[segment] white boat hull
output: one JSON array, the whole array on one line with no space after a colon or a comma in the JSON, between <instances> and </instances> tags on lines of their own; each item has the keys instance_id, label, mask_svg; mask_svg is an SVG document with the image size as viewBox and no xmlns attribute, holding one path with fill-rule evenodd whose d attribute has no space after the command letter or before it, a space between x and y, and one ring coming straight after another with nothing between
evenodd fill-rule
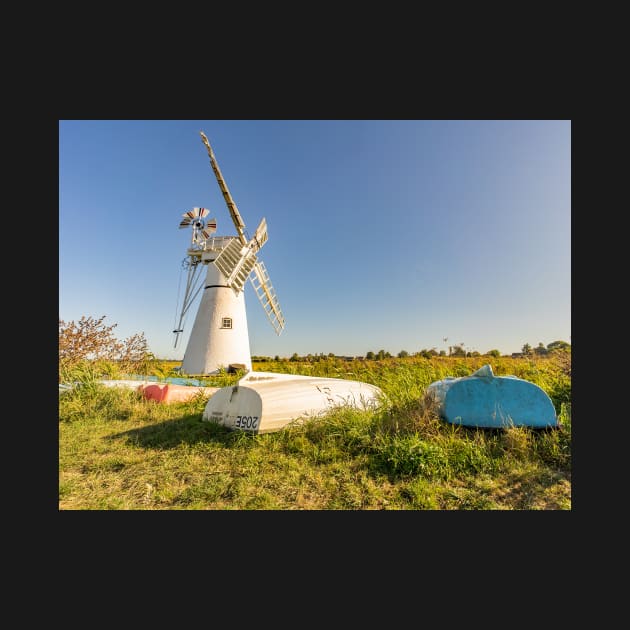
<instances>
[{"instance_id":1,"label":"white boat hull","mask_svg":"<svg viewBox=\"0 0 630 630\"><path fill-rule=\"evenodd\" d=\"M378 387L363 382L332 378L324 378L262 372L250 372L235 385L219 389L209 400L201 420L215 422L231 429L247 431L258 434L279 430L294 422L301 422L322 415L339 406L349 406L360 409L376 408L381 400L382 392Z\"/></svg>"}]
</instances>

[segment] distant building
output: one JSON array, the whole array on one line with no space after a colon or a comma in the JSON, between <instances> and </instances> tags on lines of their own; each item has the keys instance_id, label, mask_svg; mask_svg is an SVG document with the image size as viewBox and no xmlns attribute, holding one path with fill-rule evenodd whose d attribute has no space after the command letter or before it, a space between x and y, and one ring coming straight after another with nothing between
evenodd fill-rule
<instances>
[{"instance_id":1,"label":"distant building","mask_svg":"<svg viewBox=\"0 0 630 630\"><path fill-rule=\"evenodd\" d=\"M520 358L524 357L524 354L522 353L512 353L511 356L513 358Z\"/></svg>"}]
</instances>

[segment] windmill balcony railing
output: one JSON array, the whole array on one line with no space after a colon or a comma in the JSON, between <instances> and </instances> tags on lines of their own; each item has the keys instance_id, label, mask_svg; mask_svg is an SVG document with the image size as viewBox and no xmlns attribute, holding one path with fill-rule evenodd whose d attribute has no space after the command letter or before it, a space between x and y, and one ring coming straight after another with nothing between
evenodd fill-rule
<instances>
[{"instance_id":1,"label":"windmill balcony railing","mask_svg":"<svg viewBox=\"0 0 630 630\"><path fill-rule=\"evenodd\" d=\"M229 243L237 237L233 236L220 236L218 237L213 237L209 238L201 244L188 250L188 253L192 255L200 255L205 251L218 251L222 250L229 245Z\"/></svg>"}]
</instances>

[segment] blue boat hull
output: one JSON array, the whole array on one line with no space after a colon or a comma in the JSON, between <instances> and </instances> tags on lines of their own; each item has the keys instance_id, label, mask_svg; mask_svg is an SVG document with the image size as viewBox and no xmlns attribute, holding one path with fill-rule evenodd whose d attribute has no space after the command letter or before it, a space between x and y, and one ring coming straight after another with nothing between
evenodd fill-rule
<instances>
[{"instance_id":1,"label":"blue boat hull","mask_svg":"<svg viewBox=\"0 0 630 630\"><path fill-rule=\"evenodd\" d=\"M491 368L488 364L469 377L454 378L450 377L430 384L426 392L437 401L440 416L449 423L473 427L496 428L505 428L511 426L524 426L540 428L557 427L558 422L554 406L548 395L539 387L533 383L513 376L494 376Z\"/></svg>"}]
</instances>

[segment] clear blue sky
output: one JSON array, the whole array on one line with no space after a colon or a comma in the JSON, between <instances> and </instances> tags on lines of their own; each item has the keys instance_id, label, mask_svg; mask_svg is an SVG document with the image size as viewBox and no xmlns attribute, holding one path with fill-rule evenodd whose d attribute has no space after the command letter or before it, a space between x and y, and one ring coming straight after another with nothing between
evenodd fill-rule
<instances>
[{"instance_id":1,"label":"clear blue sky","mask_svg":"<svg viewBox=\"0 0 630 630\"><path fill-rule=\"evenodd\" d=\"M518 352L526 342L533 346L559 340L571 342L571 121L261 120L59 120L59 318L68 321L105 315L119 340L143 331L151 351L161 358L182 359L199 299L192 307L176 350L172 346L181 267L190 239L190 231L177 229L182 213L196 206L207 207L218 222L217 235L236 233L198 131L205 132L250 236L263 216L267 219L269 239L259 254L268 270L287 323L281 336L276 336L249 282L245 288L251 355L329 354L358 355L382 349L393 353L464 343L466 350Z\"/></svg>"}]
</instances>

